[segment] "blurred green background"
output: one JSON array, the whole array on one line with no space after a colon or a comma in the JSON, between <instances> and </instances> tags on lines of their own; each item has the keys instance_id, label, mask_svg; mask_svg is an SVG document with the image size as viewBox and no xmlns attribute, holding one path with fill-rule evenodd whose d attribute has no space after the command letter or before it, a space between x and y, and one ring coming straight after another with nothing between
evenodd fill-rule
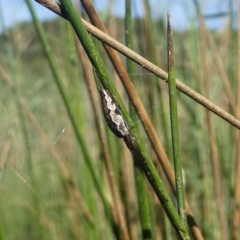
<instances>
[{"instance_id":1,"label":"blurred green background","mask_svg":"<svg viewBox=\"0 0 240 240\"><path fill-rule=\"evenodd\" d=\"M4 13L5 3L1 0L0 71L0 133L0 239L117 239L112 220L108 218L103 209L103 204L98 192L84 154L74 133L72 118L77 119L78 129L85 143L86 150L94 162L94 168L108 202L112 204L106 170L102 160L103 156L87 84L82 73L82 63L78 56L74 33L69 23L63 19L58 18L41 22L50 45L50 51L56 63L69 104L70 116L67 112L59 89L53 79L53 75L33 22L15 23L10 29L5 23ZM205 239L239 239L239 209L240 197L238 193L239 165L239 131L222 119L209 112L182 93L178 93L178 106L181 154L185 180L186 195ZM176 77L190 87L197 91L234 116L238 116L240 76L238 68L240 55L239 9L234 1L230 1L225 11L216 12L212 15L197 15L197 5L192 4L191 8L181 1L181 11L189 17L184 25L178 26L175 18L173 26L173 36ZM135 188L132 158L124 143L109 131L101 114L101 126L105 131L120 197L124 207L126 226L130 233L131 239L141 239L137 196ZM160 8L161 2L150 1L150 9L147 8L147 1L141 2L143 11L148 13L149 18L140 15L133 19L134 50L163 69L167 69L166 17L168 8L163 4L164 14L157 17L154 8ZM171 161L172 157L167 84L136 65L134 74L130 74L135 80L135 85ZM148 186L148 194L152 225L154 234L151 239L177 239L176 234L172 229L150 186ZM103 21L111 36L124 44L124 17L115 16L110 3L100 12ZM104 50L98 41L94 40L122 97L128 105L126 94ZM141 126L140 132L153 159L156 157ZM101 111L97 87L93 91L98 101L98 110ZM11 16L6 16L13 18L16 11L13 0ZM205 23L212 20L218 22L214 27ZM164 175L160 169L167 188L171 194L169 185ZM176 1L172 1L170 6L174 9ZM226 85L230 87L230 93L226 91ZM174 11L169 10L174 20ZM229 93L233 100L233 105L229 97ZM217 5L220 1L212 1ZM136 10L139 3L135 3ZM90 64L88 71L92 71Z\"/></svg>"}]
</instances>

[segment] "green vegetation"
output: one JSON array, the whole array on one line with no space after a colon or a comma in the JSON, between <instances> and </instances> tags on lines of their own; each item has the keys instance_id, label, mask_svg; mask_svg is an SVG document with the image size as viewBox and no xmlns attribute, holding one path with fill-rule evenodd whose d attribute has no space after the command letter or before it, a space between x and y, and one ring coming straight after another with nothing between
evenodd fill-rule
<instances>
[{"instance_id":1,"label":"green vegetation","mask_svg":"<svg viewBox=\"0 0 240 240\"><path fill-rule=\"evenodd\" d=\"M130 60L127 63L129 76L134 78L133 82L167 154L160 155L156 149L157 143L141 125L146 119L136 120L137 116L124 88L129 89L131 84L123 81L123 85L113 69L121 76L120 65L112 66L113 56L108 57L103 48L91 35L91 37L113 81L109 82L108 77L101 79L103 85L112 93L130 128L130 135L136 139L136 143L130 145L134 158L124 143L129 144L129 139L118 138L108 129L102 114L100 100L91 65L69 22L59 17L57 20L40 24L36 18L34 23L23 23L5 31L0 37L0 82L1 116L0 127L1 131L0 168L0 239L152 239L175 239L182 236L189 237L185 230L184 215L174 216L178 205L171 175L174 164L171 139L170 113L168 95L168 85ZM240 142L239 130L203 107L182 93L177 92L178 99L173 100L177 107L174 118L178 117L179 136L181 157L179 165L183 167L188 229L191 239L237 239L240 227L237 218L238 190ZM202 21L199 28L191 28L186 32L173 32L173 44L175 65L171 65L177 79L198 92L234 116L238 116L239 88L237 77L237 33L229 27L219 32L207 31ZM125 43L125 27L132 33L127 41L131 49L166 71L168 62L167 53L167 25L161 20L152 21L149 5L145 4L148 18L144 19L121 19L106 17L106 26L111 36L120 42ZM190 219L191 213L200 228L194 228ZM172 168L168 170L163 161L170 159ZM131 109L131 119L122 103ZM231 37L226 41L226 31ZM135 94L129 98L137 101ZM105 70L100 68L101 78ZM128 28L128 24L133 24L134 28ZM86 52L91 55L91 49ZM177 207L170 209L173 204ZM35 28L39 24L38 32Z\"/></svg>"}]
</instances>

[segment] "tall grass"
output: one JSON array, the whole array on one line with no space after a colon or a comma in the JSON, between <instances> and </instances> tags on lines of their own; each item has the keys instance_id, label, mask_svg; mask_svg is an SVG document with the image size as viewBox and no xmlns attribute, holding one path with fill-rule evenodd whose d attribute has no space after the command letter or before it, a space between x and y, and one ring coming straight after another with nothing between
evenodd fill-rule
<instances>
[{"instance_id":1,"label":"tall grass","mask_svg":"<svg viewBox=\"0 0 240 240\"><path fill-rule=\"evenodd\" d=\"M177 234L169 224L169 220L149 183L141 172L134 174L133 158L122 140L115 137L107 127L101 112L100 100L88 58L68 22L62 19L42 24L35 18L35 24L22 24L6 30L0 37L1 125L0 184L0 239L81 239L176 239ZM239 203L239 146L239 134L236 128L190 99L185 95L178 93L178 109L181 159L185 178L185 188L189 234L194 239L239 239L239 211L237 207ZM191 28L186 32L173 32L173 40L176 78L206 97L231 114L238 116L238 111L237 47L236 41L239 37L231 25L219 32L211 32L205 26L205 21L196 4L196 10L199 20L199 28ZM170 135L170 122L167 84L134 63L134 70L129 69L126 73L114 66L117 71L117 78L110 61L100 44L96 44L107 67L123 102L128 103L127 96L119 78L129 76L135 78L134 84L142 102L149 112L154 128L164 147L167 157L173 165ZM167 69L167 48L166 27L163 20L152 20L148 1L144 1L146 19L134 19L126 24L133 24L133 50L163 69ZM172 200L175 204L174 188L165 167L161 166L162 160L154 147L158 143L151 142L139 120L130 127L132 132L138 132L155 165ZM111 19L111 12L107 12L105 25L114 38L124 44L124 19ZM41 45L41 34L35 30L38 24L47 45ZM147 191L138 191L145 185ZM32 4L28 1L29 10ZM225 39L228 32L229 39ZM195 220L199 228L194 225Z\"/></svg>"}]
</instances>

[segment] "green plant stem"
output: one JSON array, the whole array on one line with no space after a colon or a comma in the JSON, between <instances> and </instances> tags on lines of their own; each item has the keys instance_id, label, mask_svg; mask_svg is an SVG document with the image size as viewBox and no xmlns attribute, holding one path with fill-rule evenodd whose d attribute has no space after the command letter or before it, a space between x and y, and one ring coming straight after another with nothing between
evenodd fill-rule
<instances>
[{"instance_id":1,"label":"green plant stem","mask_svg":"<svg viewBox=\"0 0 240 240\"><path fill-rule=\"evenodd\" d=\"M176 83L175 79L174 58L173 48L172 35L170 21L170 15L168 12L168 20L167 37L168 49L167 47L168 55L168 70L169 94L170 112L171 126L172 140L173 154L175 174L176 188L178 208L179 215L187 230L187 222L185 206L184 188L183 184L182 171L182 167L180 155L179 131L178 122L177 96Z\"/></svg>"},{"instance_id":2,"label":"green plant stem","mask_svg":"<svg viewBox=\"0 0 240 240\"><path fill-rule=\"evenodd\" d=\"M62 98L68 114L69 118L71 118L74 131L75 134L79 144L80 145L85 159L89 169L92 175L94 183L101 198L108 216L111 216L110 206L109 205L102 188L101 183L101 182L97 177L92 159L91 158L85 142L79 130L79 127L77 121L75 117L71 115L71 110L70 105L68 101L67 95L62 84L62 81L56 65L45 33L41 25L38 20L33 8L30 0L26 0L27 3L31 14L32 16L35 27L38 34L50 66L54 79L59 91Z\"/></svg>"},{"instance_id":3,"label":"green plant stem","mask_svg":"<svg viewBox=\"0 0 240 240\"><path fill-rule=\"evenodd\" d=\"M131 131L132 146L128 146L132 153L137 156L139 163L153 188L169 218L178 235L182 239L189 239L188 233L185 230L185 228L180 219L178 215L174 205L163 184L161 179L146 150L137 133L136 129L133 128ZM98 72L100 76L103 86L109 90L113 96L117 104L121 110L126 122L129 126L133 126L133 123L114 85L111 80L110 76L91 39L76 10L73 6L72 2L68 0L61 0L61 5L68 15L68 18L74 29L86 52L93 66Z\"/></svg>"},{"instance_id":4,"label":"green plant stem","mask_svg":"<svg viewBox=\"0 0 240 240\"><path fill-rule=\"evenodd\" d=\"M151 220L149 210L148 196L146 183L145 180L144 173L138 164L136 164L137 160L138 159L134 159L135 167L134 169L135 179L136 188L137 192L138 206L140 218L141 227L142 239L152 239L153 235L152 233ZM131 5L132 1L130 0L126 0L125 5L126 12L125 19L125 34L126 46L131 49L135 48L134 47L133 34L133 28L132 13L131 15L132 10ZM135 70L135 66L133 61L127 58L126 62L128 74L133 76L132 77L131 79L133 83L135 83L135 79L134 74ZM136 122L138 118L137 117L136 111L135 111L133 106L130 102L129 106L131 118ZM136 128L138 129L138 127L136 124ZM134 154L132 158L135 158Z\"/></svg>"}]
</instances>

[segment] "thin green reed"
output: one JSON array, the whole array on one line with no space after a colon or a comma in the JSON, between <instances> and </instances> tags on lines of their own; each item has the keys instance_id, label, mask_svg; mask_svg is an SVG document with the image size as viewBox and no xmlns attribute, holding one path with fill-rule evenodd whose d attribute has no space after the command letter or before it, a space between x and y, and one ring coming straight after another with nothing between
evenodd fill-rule
<instances>
[{"instance_id":1,"label":"thin green reed","mask_svg":"<svg viewBox=\"0 0 240 240\"><path fill-rule=\"evenodd\" d=\"M54 79L64 103L66 109L69 117L71 119L73 126L74 132L76 136L78 142L81 147L83 154L90 171L92 175L93 181L100 196L103 202L106 211L109 216L111 216L111 214L110 207L102 188L102 185L97 176L96 171L94 167L93 161L90 155L90 153L85 141L84 138L80 132L79 127L78 121L77 120L71 113L71 109L67 95L62 83L62 80L58 69L54 60L54 57L51 51L50 45L49 45L46 34L38 20L33 8L30 0L26 0L27 3L29 7L30 12L32 16L34 24L43 48L45 52L47 58L49 62L50 68L52 72Z\"/></svg>"},{"instance_id":2,"label":"thin green reed","mask_svg":"<svg viewBox=\"0 0 240 240\"><path fill-rule=\"evenodd\" d=\"M137 193L138 205L141 228L142 239L153 239L153 235L152 231L151 220L149 209L149 206L147 188L145 180L144 173L141 168L137 163L137 159L134 159L135 165L134 171L136 187ZM134 48L134 29L132 17L132 0L126 0L125 3L125 36L126 46L133 50ZM133 83L137 83L134 75L135 71L135 63L131 60L127 58L126 65L127 63L127 70L130 76ZM129 106L131 118L136 122L138 118L134 108L130 102ZM138 127L136 124L136 128Z\"/></svg>"},{"instance_id":3,"label":"thin green reed","mask_svg":"<svg viewBox=\"0 0 240 240\"><path fill-rule=\"evenodd\" d=\"M170 114L171 126L172 140L173 154L175 174L176 188L177 197L178 205L178 212L181 219L187 231L187 222L185 204L184 188L183 184L182 169L182 165L180 155L179 131L178 120L177 96L176 81L175 77L174 58L172 36L170 20L170 14L168 13L167 43L168 43L167 51L168 55L168 80L169 92Z\"/></svg>"}]
</instances>

